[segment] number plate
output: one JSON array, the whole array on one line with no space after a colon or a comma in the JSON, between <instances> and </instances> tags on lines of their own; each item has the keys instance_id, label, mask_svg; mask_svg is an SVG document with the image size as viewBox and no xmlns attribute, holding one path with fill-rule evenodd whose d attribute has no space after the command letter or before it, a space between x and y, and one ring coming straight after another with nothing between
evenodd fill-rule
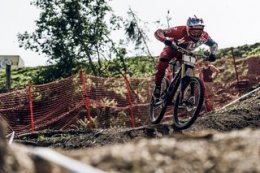
<instances>
[{"instance_id":1,"label":"number plate","mask_svg":"<svg viewBox=\"0 0 260 173\"><path fill-rule=\"evenodd\" d=\"M186 62L190 63L195 64L196 60L196 58L192 56L187 55L183 55L183 58L182 58L184 62Z\"/></svg>"}]
</instances>

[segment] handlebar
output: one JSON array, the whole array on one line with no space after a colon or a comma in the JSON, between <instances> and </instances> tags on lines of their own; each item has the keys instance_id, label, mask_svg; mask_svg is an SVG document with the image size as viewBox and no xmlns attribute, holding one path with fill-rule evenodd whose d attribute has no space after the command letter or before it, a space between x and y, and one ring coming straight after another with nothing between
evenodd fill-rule
<instances>
[{"instance_id":1,"label":"handlebar","mask_svg":"<svg viewBox=\"0 0 260 173\"><path fill-rule=\"evenodd\" d=\"M197 57L201 57L205 60L209 59L208 58L208 55L202 55L192 52L181 47L177 45L172 45L171 47L181 53L192 56Z\"/></svg>"}]
</instances>

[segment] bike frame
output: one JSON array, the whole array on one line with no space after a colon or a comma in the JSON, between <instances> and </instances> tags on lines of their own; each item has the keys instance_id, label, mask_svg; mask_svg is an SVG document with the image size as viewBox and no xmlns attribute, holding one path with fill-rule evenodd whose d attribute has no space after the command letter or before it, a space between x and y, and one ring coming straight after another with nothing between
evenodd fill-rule
<instances>
[{"instance_id":1,"label":"bike frame","mask_svg":"<svg viewBox=\"0 0 260 173\"><path fill-rule=\"evenodd\" d=\"M181 99L182 101L183 93L182 95L183 89L183 83L185 79L185 77L190 77L195 76L195 67L196 67L195 63L197 60L197 55L184 49L180 47L178 47L174 49L176 49L184 55L181 56L187 56L187 58L189 58L193 57L195 60L195 62L193 63L189 63L181 61L181 65L179 70L175 76L174 73L174 65L177 60L173 60L175 61L169 64L172 66L172 80L171 80L165 95L165 97L163 100L166 102L163 104L168 105L170 101L172 101L174 95L175 95L178 88L179 86L180 88L179 92L180 92ZM188 75L186 74L188 69L192 69L192 75ZM184 59L183 57L182 59Z\"/></svg>"}]
</instances>

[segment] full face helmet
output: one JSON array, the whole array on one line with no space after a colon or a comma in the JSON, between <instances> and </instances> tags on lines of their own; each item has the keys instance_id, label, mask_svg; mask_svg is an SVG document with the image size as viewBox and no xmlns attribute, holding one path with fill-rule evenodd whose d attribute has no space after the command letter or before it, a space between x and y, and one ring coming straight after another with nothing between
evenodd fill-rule
<instances>
[{"instance_id":1,"label":"full face helmet","mask_svg":"<svg viewBox=\"0 0 260 173\"><path fill-rule=\"evenodd\" d=\"M189 17L187 21L187 30L188 36L194 40L199 40L203 32L204 26L205 26L203 20L204 19L199 18L198 19L196 15L193 16L195 17Z\"/></svg>"}]
</instances>

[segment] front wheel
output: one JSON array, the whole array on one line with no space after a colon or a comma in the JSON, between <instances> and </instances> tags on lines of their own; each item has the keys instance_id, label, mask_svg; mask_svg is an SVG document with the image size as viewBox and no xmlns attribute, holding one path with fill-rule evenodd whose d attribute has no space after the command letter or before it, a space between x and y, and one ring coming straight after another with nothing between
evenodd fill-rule
<instances>
[{"instance_id":1,"label":"front wheel","mask_svg":"<svg viewBox=\"0 0 260 173\"><path fill-rule=\"evenodd\" d=\"M174 128L177 130L181 130L189 128L195 121L197 118L199 114L203 104L204 98L204 88L202 83L200 79L196 77L190 77L189 80L185 81L182 87L182 92L178 93L174 107L173 120L174 118Z\"/></svg>"},{"instance_id":2,"label":"front wheel","mask_svg":"<svg viewBox=\"0 0 260 173\"><path fill-rule=\"evenodd\" d=\"M167 105L165 105L165 97L169 84L169 82L167 78L164 78L162 82L161 89L162 92L161 95L160 99L156 99L152 96L149 107L149 118L152 124L156 124L160 123L166 111Z\"/></svg>"}]
</instances>

